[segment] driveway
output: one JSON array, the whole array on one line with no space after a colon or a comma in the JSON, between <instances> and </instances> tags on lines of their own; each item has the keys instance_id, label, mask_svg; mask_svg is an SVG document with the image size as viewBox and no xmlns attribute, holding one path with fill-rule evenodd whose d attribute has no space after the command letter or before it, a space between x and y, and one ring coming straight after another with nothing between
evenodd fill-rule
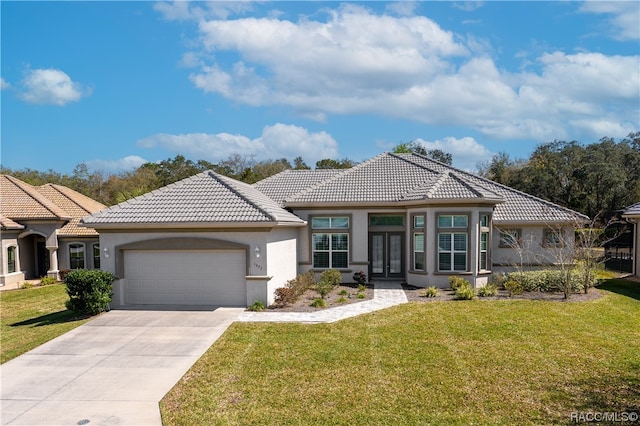
<instances>
[{"instance_id":1,"label":"driveway","mask_svg":"<svg viewBox=\"0 0 640 426\"><path fill-rule=\"evenodd\" d=\"M177 310L117 310L111 311L43 345L0 366L1 425L161 425L158 402L241 313L243 308L211 308L197 311Z\"/></svg>"}]
</instances>

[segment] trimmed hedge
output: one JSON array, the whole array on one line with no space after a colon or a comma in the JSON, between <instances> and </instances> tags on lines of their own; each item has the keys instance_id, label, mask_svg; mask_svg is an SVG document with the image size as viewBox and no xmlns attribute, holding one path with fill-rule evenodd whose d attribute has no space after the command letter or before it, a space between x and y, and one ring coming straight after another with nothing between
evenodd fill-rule
<instances>
[{"instance_id":1,"label":"trimmed hedge","mask_svg":"<svg viewBox=\"0 0 640 426\"><path fill-rule=\"evenodd\" d=\"M508 274L507 278L518 282L524 291L531 292L537 291L546 292L562 291L561 284L565 273L559 270L540 270L536 271L512 272ZM573 292L579 292L582 288L581 277L577 271L571 271L569 274L569 283L570 287Z\"/></svg>"},{"instance_id":2,"label":"trimmed hedge","mask_svg":"<svg viewBox=\"0 0 640 426\"><path fill-rule=\"evenodd\" d=\"M65 277L66 291L70 298L66 303L66 308L82 315L94 315L107 310L112 299L112 284L117 278L112 274L106 271L98 270L84 270L80 269L70 271Z\"/></svg>"}]
</instances>

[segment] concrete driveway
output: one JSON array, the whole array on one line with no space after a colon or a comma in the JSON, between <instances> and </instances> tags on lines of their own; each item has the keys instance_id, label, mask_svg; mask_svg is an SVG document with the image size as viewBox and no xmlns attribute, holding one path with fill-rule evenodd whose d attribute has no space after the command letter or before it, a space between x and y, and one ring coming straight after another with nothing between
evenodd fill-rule
<instances>
[{"instance_id":1,"label":"concrete driveway","mask_svg":"<svg viewBox=\"0 0 640 426\"><path fill-rule=\"evenodd\" d=\"M207 310L190 311L182 310L117 310L111 311L35 349L0 366L1 425L161 425L158 402L194 363L243 311L242 308L212 308Z\"/></svg>"}]
</instances>

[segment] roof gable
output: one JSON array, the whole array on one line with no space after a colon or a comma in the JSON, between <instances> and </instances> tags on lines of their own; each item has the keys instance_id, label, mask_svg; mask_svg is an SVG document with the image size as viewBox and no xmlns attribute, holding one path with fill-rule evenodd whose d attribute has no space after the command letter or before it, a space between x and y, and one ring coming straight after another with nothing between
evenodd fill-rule
<instances>
[{"instance_id":1,"label":"roof gable","mask_svg":"<svg viewBox=\"0 0 640 426\"><path fill-rule=\"evenodd\" d=\"M282 189L294 179L286 172L256 183L255 187L268 194L274 194L283 205L295 207L326 205L373 205L383 203L396 203L426 201L436 203L485 202L496 204L493 220L505 222L546 222L586 220L586 216L558 205L453 167L424 156L413 153L401 154L385 153L350 168L325 175L307 175L308 186L304 189L302 179L291 187Z\"/></svg>"},{"instance_id":2,"label":"roof gable","mask_svg":"<svg viewBox=\"0 0 640 426\"><path fill-rule=\"evenodd\" d=\"M280 223L303 224L301 219L281 208L276 202L249 185L217 174L211 171L207 171L108 208L83 219L84 224L95 227L105 224L111 225L124 224L203 224L257 223L270 224Z\"/></svg>"},{"instance_id":3,"label":"roof gable","mask_svg":"<svg viewBox=\"0 0 640 426\"><path fill-rule=\"evenodd\" d=\"M58 231L59 236L97 236L96 231L77 226L82 217L105 208L102 204L71 189L60 185L50 184L35 187L9 175L0 175L0 214L4 217L2 227L6 229L20 229L14 225L22 226L14 221L31 220L50 220L67 222Z\"/></svg>"}]
</instances>

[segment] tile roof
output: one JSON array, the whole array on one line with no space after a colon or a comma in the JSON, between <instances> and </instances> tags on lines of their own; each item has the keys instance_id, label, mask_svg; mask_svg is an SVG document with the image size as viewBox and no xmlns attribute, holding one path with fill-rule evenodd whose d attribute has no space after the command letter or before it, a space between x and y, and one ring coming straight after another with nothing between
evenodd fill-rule
<instances>
[{"instance_id":1,"label":"tile roof","mask_svg":"<svg viewBox=\"0 0 640 426\"><path fill-rule=\"evenodd\" d=\"M36 188L20 180L8 175L0 175L0 214L13 220L30 219L40 219L69 220L71 216L50 200L38 192Z\"/></svg>"},{"instance_id":2,"label":"tile roof","mask_svg":"<svg viewBox=\"0 0 640 426\"><path fill-rule=\"evenodd\" d=\"M0 215L0 229L13 230L18 230L23 229L26 227L24 226L19 224L10 219Z\"/></svg>"},{"instance_id":3,"label":"tile roof","mask_svg":"<svg viewBox=\"0 0 640 426\"><path fill-rule=\"evenodd\" d=\"M60 207L71 216L71 220L58 231L58 236L96 236L97 232L95 230L78 226L79 222L83 217L101 210L105 208L106 206L69 188L63 186L52 184L46 184L36 188L37 191Z\"/></svg>"},{"instance_id":4,"label":"tile roof","mask_svg":"<svg viewBox=\"0 0 640 426\"><path fill-rule=\"evenodd\" d=\"M243 223L279 223L304 224L304 221L280 207L277 203L250 185L235 180L210 171L206 171L104 210L83 219L83 224L99 228L103 224L170 224L183 223L188 224Z\"/></svg>"},{"instance_id":5,"label":"tile roof","mask_svg":"<svg viewBox=\"0 0 640 426\"><path fill-rule=\"evenodd\" d=\"M640 202L638 202L626 208L625 209L623 213L624 216L628 216L631 215L636 216L640 216Z\"/></svg>"},{"instance_id":6,"label":"tile roof","mask_svg":"<svg viewBox=\"0 0 640 426\"><path fill-rule=\"evenodd\" d=\"M384 203L397 203L423 201L441 202L448 200L452 202L461 202L479 201L497 203L493 220L505 222L534 222L586 220L586 216L563 207L417 154L399 154L385 153L349 169L337 171L330 175L314 175L317 171L309 171L304 176L304 182L309 184L305 189L301 177L294 189L304 188L296 192L273 187L288 184L292 179L288 170L270 178L258 182L254 186L267 194L271 194L282 205L294 207L343 204L362 205Z\"/></svg>"},{"instance_id":7,"label":"tile roof","mask_svg":"<svg viewBox=\"0 0 640 426\"><path fill-rule=\"evenodd\" d=\"M77 226L82 217L105 208L102 204L71 189L60 185L50 184L35 187L9 175L0 175L0 213L4 218L20 226L17 222L24 220L43 220L68 221L58 231L59 236L96 236L97 232L93 229L81 228ZM4 220L1 227L5 228Z\"/></svg>"},{"instance_id":8,"label":"tile roof","mask_svg":"<svg viewBox=\"0 0 640 426\"><path fill-rule=\"evenodd\" d=\"M267 178L258 182L253 185L258 190L277 202L281 202L292 195L326 180L345 170L343 169L320 169L316 170L287 170Z\"/></svg>"}]
</instances>

